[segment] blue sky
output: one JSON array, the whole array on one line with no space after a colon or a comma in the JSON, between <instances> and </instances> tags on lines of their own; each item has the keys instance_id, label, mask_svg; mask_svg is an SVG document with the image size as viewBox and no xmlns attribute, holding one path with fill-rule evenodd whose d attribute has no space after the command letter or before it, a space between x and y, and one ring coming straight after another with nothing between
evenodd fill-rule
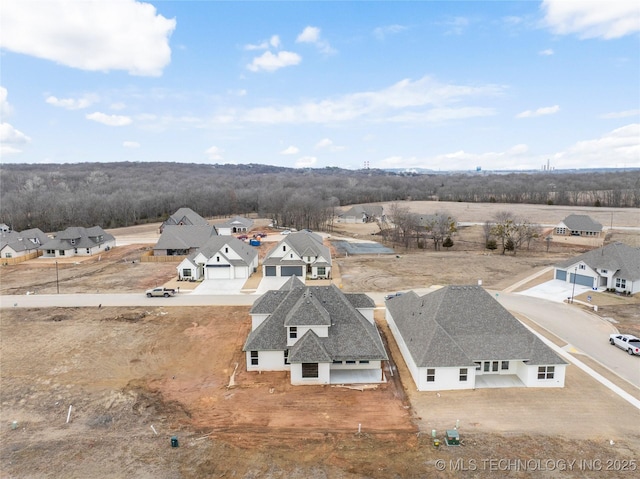
<instances>
[{"instance_id":1,"label":"blue sky","mask_svg":"<svg viewBox=\"0 0 640 479\"><path fill-rule=\"evenodd\" d=\"M640 167L640 3L633 1L383 1L331 2L68 0L2 0L0 15L0 139L1 163L60 163L126 161L169 161L217 164L259 163L291 167L393 168L451 170L541 169L548 161L552 168Z\"/></svg>"}]
</instances>

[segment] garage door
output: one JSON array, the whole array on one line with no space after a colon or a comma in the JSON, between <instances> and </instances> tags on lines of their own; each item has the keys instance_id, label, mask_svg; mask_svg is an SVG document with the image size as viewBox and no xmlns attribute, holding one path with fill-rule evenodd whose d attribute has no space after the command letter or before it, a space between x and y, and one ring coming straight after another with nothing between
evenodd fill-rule
<instances>
[{"instance_id":1,"label":"garage door","mask_svg":"<svg viewBox=\"0 0 640 479\"><path fill-rule=\"evenodd\" d=\"M589 276L581 275L577 275L573 273L571 273L570 278L570 282L574 283L578 285L586 286L591 287L593 286L593 278Z\"/></svg>"},{"instance_id":2,"label":"garage door","mask_svg":"<svg viewBox=\"0 0 640 479\"><path fill-rule=\"evenodd\" d=\"M559 280L566 281L566 271L562 270L556 270L556 274L555 279Z\"/></svg>"},{"instance_id":3,"label":"garage door","mask_svg":"<svg viewBox=\"0 0 640 479\"><path fill-rule=\"evenodd\" d=\"M266 266L265 269L265 276L276 276L276 267L274 266Z\"/></svg>"},{"instance_id":4,"label":"garage door","mask_svg":"<svg viewBox=\"0 0 640 479\"><path fill-rule=\"evenodd\" d=\"M285 266L281 267L281 276L294 276L302 277L303 275L302 271L303 271L302 267L300 266Z\"/></svg>"},{"instance_id":5,"label":"garage door","mask_svg":"<svg viewBox=\"0 0 640 479\"><path fill-rule=\"evenodd\" d=\"M230 279L231 275L231 269L230 265L217 265L213 266L211 265L207 265L207 279Z\"/></svg>"}]
</instances>

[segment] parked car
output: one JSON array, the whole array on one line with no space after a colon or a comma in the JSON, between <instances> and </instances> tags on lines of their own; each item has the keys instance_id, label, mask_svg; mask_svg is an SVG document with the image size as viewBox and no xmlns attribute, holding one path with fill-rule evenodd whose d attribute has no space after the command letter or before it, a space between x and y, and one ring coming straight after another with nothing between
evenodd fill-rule
<instances>
[{"instance_id":1,"label":"parked car","mask_svg":"<svg viewBox=\"0 0 640 479\"><path fill-rule=\"evenodd\" d=\"M252 235L254 239L259 239L263 238L267 236L267 233L262 232L258 232Z\"/></svg>"},{"instance_id":2,"label":"parked car","mask_svg":"<svg viewBox=\"0 0 640 479\"><path fill-rule=\"evenodd\" d=\"M246 240L248 239L248 235L240 235L236 237L238 238L236 239L242 240Z\"/></svg>"},{"instance_id":3,"label":"parked car","mask_svg":"<svg viewBox=\"0 0 640 479\"><path fill-rule=\"evenodd\" d=\"M609 340L611 345L614 345L626 351L630 355L640 355L640 339L632 335L628 334L611 334Z\"/></svg>"},{"instance_id":4,"label":"parked car","mask_svg":"<svg viewBox=\"0 0 640 479\"><path fill-rule=\"evenodd\" d=\"M156 288L150 289L146 291L146 296L149 297L165 297L174 296L175 294L175 289L166 288L160 287Z\"/></svg>"},{"instance_id":5,"label":"parked car","mask_svg":"<svg viewBox=\"0 0 640 479\"><path fill-rule=\"evenodd\" d=\"M279 234L283 235L287 235L291 233L291 230L287 230L289 229L281 231L281 233Z\"/></svg>"},{"instance_id":6,"label":"parked car","mask_svg":"<svg viewBox=\"0 0 640 479\"><path fill-rule=\"evenodd\" d=\"M385 300L389 300L402 295L404 293L400 292L395 292L397 293L392 293L385 296Z\"/></svg>"}]
</instances>

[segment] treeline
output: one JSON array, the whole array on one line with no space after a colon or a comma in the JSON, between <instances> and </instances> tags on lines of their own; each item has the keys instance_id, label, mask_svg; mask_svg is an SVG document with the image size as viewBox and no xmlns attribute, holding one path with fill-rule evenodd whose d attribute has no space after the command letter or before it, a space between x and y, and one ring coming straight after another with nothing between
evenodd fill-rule
<instances>
[{"instance_id":1,"label":"treeline","mask_svg":"<svg viewBox=\"0 0 640 479\"><path fill-rule=\"evenodd\" d=\"M640 207L640 170L605 172L555 172L496 174L400 174L379 170L348 170L332 167L317 169L296 169L259 165L214 165L171 163L119 163L44 164L6 164L0 166L0 221L18 231L35 226L45 231L57 231L70 226L100 226L110 228L164 220L180 207L187 206L205 217L257 214L269 218L284 226L319 229L329 226L337 207L355 204L409 200L551 204L585 206Z\"/></svg>"}]
</instances>

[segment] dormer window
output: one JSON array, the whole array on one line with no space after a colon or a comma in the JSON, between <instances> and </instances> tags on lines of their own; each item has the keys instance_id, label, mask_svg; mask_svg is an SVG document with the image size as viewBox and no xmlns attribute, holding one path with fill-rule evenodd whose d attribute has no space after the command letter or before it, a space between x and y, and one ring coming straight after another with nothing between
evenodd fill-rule
<instances>
[{"instance_id":1,"label":"dormer window","mask_svg":"<svg viewBox=\"0 0 640 479\"><path fill-rule=\"evenodd\" d=\"M218 256L216 256L216 262L220 262L220 257Z\"/></svg>"},{"instance_id":2,"label":"dormer window","mask_svg":"<svg viewBox=\"0 0 640 479\"><path fill-rule=\"evenodd\" d=\"M76 240L75 239L71 239L70 242L73 246L74 245L76 244Z\"/></svg>"},{"instance_id":3,"label":"dormer window","mask_svg":"<svg viewBox=\"0 0 640 479\"><path fill-rule=\"evenodd\" d=\"M225 247L225 253L228 253L229 251L228 247Z\"/></svg>"},{"instance_id":4,"label":"dormer window","mask_svg":"<svg viewBox=\"0 0 640 479\"><path fill-rule=\"evenodd\" d=\"M285 252L286 250L286 245L283 245L282 249L283 247L282 251Z\"/></svg>"},{"instance_id":5,"label":"dormer window","mask_svg":"<svg viewBox=\"0 0 640 479\"><path fill-rule=\"evenodd\" d=\"M290 327L289 330L289 338L292 339L297 339L297 327Z\"/></svg>"}]
</instances>

